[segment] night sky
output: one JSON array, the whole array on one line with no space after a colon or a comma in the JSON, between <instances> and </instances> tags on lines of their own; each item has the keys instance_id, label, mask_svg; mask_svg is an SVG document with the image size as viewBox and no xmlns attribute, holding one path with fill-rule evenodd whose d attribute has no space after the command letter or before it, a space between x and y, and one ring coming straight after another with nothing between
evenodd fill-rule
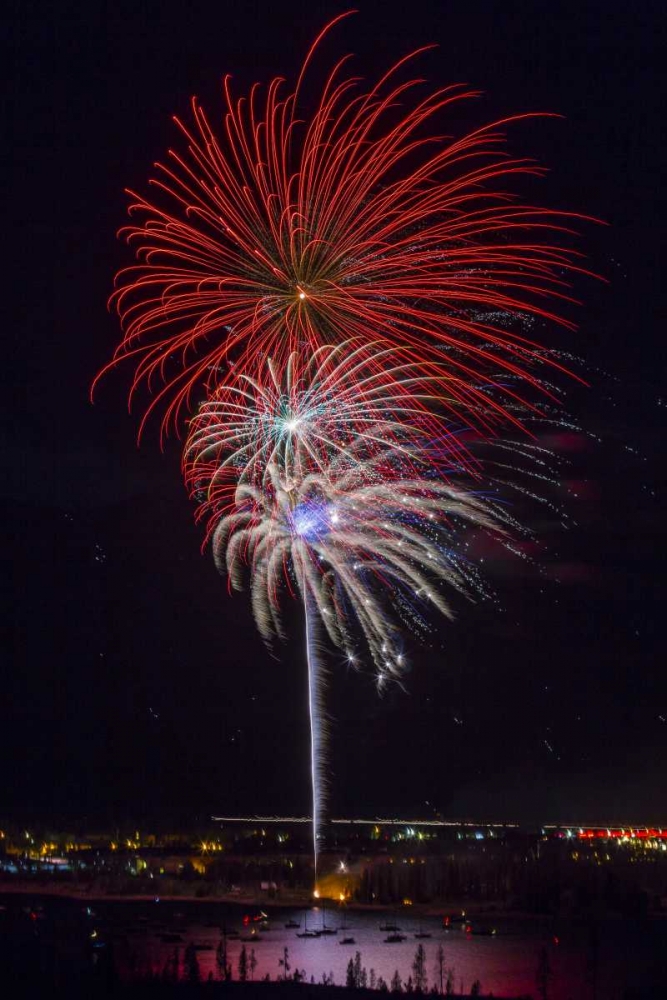
<instances>
[{"instance_id":1,"label":"night sky","mask_svg":"<svg viewBox=\"0 0 667 1000\"><path fill-rule=\"evenodd\" d=\"M9 628L0 706L1 814L6 817L99 824L115 821L198 823L212 812L306 814L309 809L306 679L296 611L294 641L269 653L258 636L244 595L230 596L202 543L179 473L178 441L160 453L156 425L136 448L137 414L126 413L129 365L108 377L91 407L88 386L119 340L118 320L105 309L114 273L131 258L114 234L125 222L126 186L142 191L154 163L177 138L171 114L187 115L189 98L196 93L212 117L221 106L217 81L230 70L240 92L257 80L294 74L318 29L345 6L330 2L62 2L45 5L19 0L4 28L10 79L3 89L5 166L2 402L5 407L1 501L8 567L3 605ZM667 822L667 674L665 670L661 432L666 404L663 277L664 139L661 84L666 37L663 4L549 0L415 0L408 4L368 2L336 31L319 56L324 66L348 50L369 80L412 47L438 42L419 67L433 86L465 81L486 92L459 121L466 128L515 111L556 111L565 117L528 122L511 129L510 149L548 164L551 173L527 196L604 219L610 225L582 227L589 264L610 282L577 281L579 332L548 331L547 343L578 355L591 388L572 392L567 405L585 432L586 447L573 452L562 493L578 526L565 533L547 525L541 573L516 561L491 561L487 572L502 604L456 601L457 623L441 623L424 650L414 644L405 685L378 699L369 677L351 673L331 656L332 814L463 817L600 822Z\"/></svg>"}]
</instances>

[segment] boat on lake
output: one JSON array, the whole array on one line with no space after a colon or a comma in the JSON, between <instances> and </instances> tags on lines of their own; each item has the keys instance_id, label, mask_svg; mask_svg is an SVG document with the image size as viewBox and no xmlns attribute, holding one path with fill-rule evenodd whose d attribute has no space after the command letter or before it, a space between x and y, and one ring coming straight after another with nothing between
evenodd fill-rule
<instances>
[{"instance_id":1,"label":"boat on lake","mask_svg":"<svg viewBox=\"0 0 667 1000\"><path fill-rule=\"evenodd\" d=\"M304 916L304 930L300 932L297 932L297 938L318 938L320 933L319 931L313 930L309 930L307 924L307 912Z\"/></svg>"},{"instance_id":2,"label":"boat on lake","mask_svg":"<svg viewBox=\"0 0 667 1000\"><path fill-rule=\"evenodd\" d=\"M338 928L334 928L327 925L326 920L326 902L324 899L322 902L322 927L318 929L318 934L326 936L338 934Z\"/></svg>"},{"instance_id":3,"label":"boat on lake","mask_svg":"<svg viewBox=\"0 0 667 1000\"><path fill-rule=\"evenodd\" d=\"M396 932L390 934L384 939L385 943L397 943L402 942L406 940L406 935Z\"/></svg>"}]
</instances>

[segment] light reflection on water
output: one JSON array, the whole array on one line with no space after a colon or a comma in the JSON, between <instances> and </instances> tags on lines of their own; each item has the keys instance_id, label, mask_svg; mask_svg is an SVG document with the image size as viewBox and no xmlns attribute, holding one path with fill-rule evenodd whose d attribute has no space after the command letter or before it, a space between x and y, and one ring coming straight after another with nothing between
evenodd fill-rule
<instances>
[{"instance_id":1,"label":"light reflection on water","mask_svg":"<svg viewBox=\"0 0 667 1000\"><path fill-rule=\"evenodd\" d=\"M317 982L332 973L337 984L344 984L348 961L359 951L363 966L389 983L396 969L406 982L419 944L424 944L429 985L440 985L435 969L438 946L443 944L445 967L454 969L454 992L468 991L477 978L485 995L506 996L537 995L536 972L540 950L546 946L553 976L549 985L549 1000L589 1000L593 995L592 969L597 967L597 996L610 1000L620 1000L630 988L633 996L662 997L667 976L667 919L636 920L610 917L594 922L596 947L592 949L591 924L584 920L544 918L521 919L498 916L473 917L473 929L497 928L497 936L469 935L459 926L445 932L439 917L421 918L404 909L398 914L349 910L346 916L336 907L326 909L270 909L270 928L249 941L227 938L228 959L237 980L240 948L254 949L257 964L253 978L277 978L283 971L279 963L288 947L291 974L298 969ZM221 927L248 935L242 923L244 908L239 904L173 900L158 902L112 898L86 901L37 895L2 898L1 914L9 928L12 913L36 919L31 934L37 929L47 941L56 939L84 964L92 941L112 958L120 975L161 974L178 949L181 975L186 945L196 944L202 979L219 977L215 952L221 938ZM309 930L321 929L323 922L340 930L334 935L304 939L297 937L297 929L283 926L289 920L298 920L302 931L306 916ZM388 933L379 926L388 923L399 924L407 939L395 944L384 943ZM355 944L341 945L342 936L353 936ZM432 936L420 940L415 936L420 930ZM178 942L163 940L164 936L178 936Z\"/></svg>"},{"instance_id":2,"label":"light reflection on water","mask_svg":"<svg viewBox=\"0 0 667 1000\"><path fill-rule=\"evenodd\" d=\"M339 929L338 934L312 938L298 938L296 929L286 929L283 924L290 919L299 920L302 930L305 915L310 929L322 928L322 909L271 911L269 930L258 932L253 940L227 940L228 960L233 967L234 978L238 978L238 960L243 945L248 955L253 948L257 964L253 978L261 979L268 973L273 980L283 973L280 964L287 946L292 975L297 968L319 983L323 974L333 974L336 984L344 984L348 962L359 950L362 964L370 975L371 968L389 984L397 969L404 983L412 972L412 965L418 944L424 945L429 986L439 981L439 974L436 970L438 945L443 945L445 967L452 968L455 991L468 991L475 980L480 979L484 993L492 992L497 996L536 993L536 973L539 951L546 944L554 975L549 993L553 1000L587 1000L590 994L585 975L586 956L581 948L566 942L555 943L553 937L540 923L484 920L484 927L497 926L497 936L467 935L459 925L445 932L439 918L418 919L402 913L394 918L378 912L347 912L345 929ZM197 952L202 978L218 977L215 950L220 940L220 930L205 924L207 917L198 918L191 910L180 918L172 914L161 926L179 926L184 941L178 944L162 942L158 934L165 932L148 924L148 934L129 937L128 946L155 971L161 971L177 947L182 961L185 947L190 942L211 947ZM399 943L385 943L388 932L378 929L386 922L399 924L407 939ZM341 912L326 910L327 927L342 927L343 919ZM238 914L225 915L226 929L237 928L245 935ZM340 943L342 936L353 936L356 943L345 945ZM430 938L418 939L413 935L420 931L432 934Z\"/></svg>"}]
</instances>

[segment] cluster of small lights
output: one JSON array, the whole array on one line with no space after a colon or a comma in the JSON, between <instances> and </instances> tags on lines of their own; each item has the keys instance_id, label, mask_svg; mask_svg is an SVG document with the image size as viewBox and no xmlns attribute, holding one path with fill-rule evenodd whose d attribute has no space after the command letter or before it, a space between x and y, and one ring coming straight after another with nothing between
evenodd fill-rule
<instances>
[{"instance_id":1,"label":"cluster of small lights","mask_svg":"<svg viewBox=\"0 0 667 1000\"><path fill-rule=\"evenodd\" d=\"M210 841L202 840L200 847L201 854L209 854L224 851L224 846L218 841L208 840Z\"/></svg>"},{"instance_id":2,"label":"cluster of small lights","mask_svg":"<svg viewBox=\"0 0 667 1000\"><path fill-rule=\"evenodd\" d=\"M654 848L660 845L667 845L667 829L657 828L606 828L590 829L580 828L575 831L569 829L565 831L565 836L569 839L573 837L582 841L611 840L623 844L632 844L645 845Z\"/></svg>"}]
</instances>

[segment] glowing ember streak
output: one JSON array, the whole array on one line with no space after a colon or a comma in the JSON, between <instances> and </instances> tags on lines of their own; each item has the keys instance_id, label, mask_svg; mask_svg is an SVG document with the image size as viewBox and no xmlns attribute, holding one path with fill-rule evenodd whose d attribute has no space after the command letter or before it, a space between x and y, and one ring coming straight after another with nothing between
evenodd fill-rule
<instances>
[{"instance_id":1,"label":"glowing ember streak","mask_svg":"<svg viewBox=\"0 0 667 1000\"><path fill-rule=\"evenodd\" d=\"M466 592L480 586L474 568L457 552L457 538L471 525L499 536L520 527L492 492L483 499L470 490L502 483L540 501L530 484L514 484L517 472L548 483L547 450L524 435L519 442L497 438L509 426L525 430L526 419L553 424L545 367L567 370L526 335L527 320L572 325L556 312L570 297L568 280L585 269L568 243L576 215L519 203L506 187L518 176L543 173L532 161L507 156L504 127L528 115L505 118L452 139L432 130L451 107L478 95L458 85L423 93L421 80L400 80L404 67L418 52L401 59L368 91L344 74L345 58L332 67L316 100L300 101L309 65L322 36L346 14L334 18L315 40L291 93L279 79L237 101L224 79L225 115L213 125L194 99L190 124L176 121L185 142L157 167L153 199L134 194L124 234L136 252L136 263L119 273L111 300L121 319L123 339L106 371L125 358L135 364L130 403L142 386L153 395L138 432L154 409L162 409L162 435L192 412L183 462L185 479L198 504L219 567L237 590L248 579L255 622L266 639L282 634L281 599L285 591L299 597L304 607L311 741L315 878L325 785L322 665L317 654L317 629L356 666L355 637L362 636L373 660L379 687L406 668L400 628L423 629L431 610L450 616L446 588ZM482 437L496 450L483 464L469 443Z\"/></svg>"},{"instance_id":2,"label":"glowing ember streak","mask_svg":"<svg viewBox=\"0 0 667 1000\"><path fill-rule=\"evenodd\" d=\"M313 843L316 875L325 799L326 724L324 720L323 677L314 631L321 625L330 641L344 652L349 663L358 662L352 650L360 633L372 655L379 687L406 668L399 628L424 628L431 611L451 614L442 586L463 590L476 586L474 573L456 553L457 528L470 523L496 531L506 516L445 481L441 474L459 450L442 417L426 408L435 401L424 391L411 396L410 389L429 389L429 379L415 378L412 366L398 362L392 352L374 345L375 351L348 344L317 349L309 360L292 354L283 371L268 360L262 381L247 377L234 386L221 386L192 422L185 452L185 474L206 518L216 563L237 590L248 580L254 617L265 640L282 634L281 597L297 593L304 609L311 737L310 766L313 795Z\"/></svg>"},{"instance_id":3,"label":"glowing ember streak","mask_svg":"<svg viewBox=\"0 0 667 1000\"><path fill-rule=\"evenodd\" d=\"M467 422L489 429L515 419L505 403L489 394L485 376L489 365L519 378L523 395L537 385L533 372L536 343L485 317L497 311L569 324L555 313L559 303L570 300L567 278L582 269L578 252L560 244L578 216L519 203L505 186L520 176L544 172L531 160L510 158L504 147L505 126L528 116L507 117L453 139L432 131L447 110L478 95L458 85L423 94L421 80L401 80L402 69L416 53L400 60L368 91L343 74L345 58L328 74L312 113L301 108L298 93L319 38L307 58L294 91L283 93L283 80L272 80L264 95L256 84L246 98L234 99L228 76L224 81L225 115L213 125L195 99L190 125L177 121L185 148L172 150L153 181L154 201L130 191L132 223L122 231L136 252L137 262L119 273L113 299L125 332L111 365L127 357L136 365L132 393L144 382L156 395L149 408L164 404L163 430L180 421L196 394L242 375L255 374L269 355L281 366L291 353L353 338L381 338L412 352L415 360L443 365L452 380L447 398L458 410L468 408Z\"/></svg>"},{"instance_id":4,"label":"glowing ember streak","mask_svg":"<svg viewBox=\"0 0 667 1000\"><path fill-rule=\"evenodd\" d=\"M286 482L282 463L271 460L261 486L241 483L237 488L232 511L221 517L212 533L213 554L221 571L228 574L233 589L243 589L247 566L252 605L258 628L265 638L283 634L280 615L280 597L285 592L298 592L305 603L316 610L332 643L345 651L351 650L356 629L360 627L376 666L378 685L403 671L399 626L401 619L428 615L430 607L449 617L450 607L440 588L443 584L465 592L475 579L455 552L456 530L468 523L492 529L498 526L498 512L461 490L436 480L401 477L401 455L394 452L396 472L392 476L382 473L380 458L355 464L335 457L325 471L308 471ZM385 454L383 464L392 466L392 454ZM394 604L394 617L386 610Z\"/></svg>"},{"instance_id":5,"label":"glowing ember streak","mask_svg":"<svg viewBox=\"0 0 667 1000\"><path fill-rule=\"evenodd\" d=\"M234 383L220 385L191 421L184 456L184 474L193 494L204 503L198 516L209 516L213 527L233 500L239 482L260 485L271 465L281 466L287 480L308 470L328 470L334 455L355 465L377 457L395 464L398 458L411 473L447 476L451 470L478 473L478 465L460 441L457 427L442 410L450 382L444 375L427 376L401 353L379 342L364 345L351 340L335 347L323 346L310 355L293 353L281 369L270 358L256 376L240 375ZM306 530L316 513L306 506L295 514L295 522Z\"/></svg>"}]
</instances>

